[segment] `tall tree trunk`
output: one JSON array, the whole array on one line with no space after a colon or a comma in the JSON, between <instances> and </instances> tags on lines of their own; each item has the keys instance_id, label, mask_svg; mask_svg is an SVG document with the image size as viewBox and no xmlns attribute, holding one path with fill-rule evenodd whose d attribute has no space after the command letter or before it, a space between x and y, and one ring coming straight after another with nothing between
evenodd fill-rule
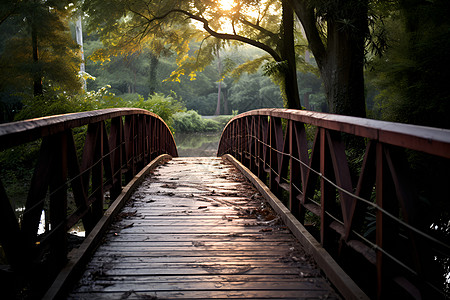
<instances>
[{"instance_id":1,"label":"tall tree trunk","mask_svg":"<svg viewBox=\"0 0 450 300\"><path fill-rule=\"evenodd\" d=\"M76 39L77 43L80 47L81 56L80 71L83 77L82 78L82 89L87 92L87 83L85 77L84 79L85 67L84 51L83 40L82 21L81 15L77 18L76 25Z\"/></svg>"},{"instance_id":2,"label":"tall tree trunk","mask_svg":"<svg viewBox=\"0 0 450 300\"><path fill-rule=\"evenodd\" d=\"M332 113L362 117L366 116L364 88L364 78L363 74L364 62L364 41L365 37L364 26L364 21L367 22L367 17L362 20L355 20L353 24L346 26L339 22L333 21L328 22L327 32L328 36L327 54L326 63L321 69L321 74L323 79L328 101L329 108ZM367 16L367 10L364 15Z\"/></svg>"},{"instance_id":3,"label":"tall tree trunk","mask_svg":"<svg viewBox=\"0 0 450 300\"><path fill-rule=\"evenodd\" d=\"M33 83L33 92L34 96L44 95L43 94L43 90L42 77L40 68L39 63L38 40L38 36L36 26L34 22L34 20L33 19L31 25L32 45L33 67L32 71Z\"/></svg>"},{"instance_id":4,"label":"tall tree trunk","mask_svg":"<svg viewBox=\"0 0 450 300\"><path fill-rule=\"evenodd\" d=\"M221 71L222 73L221 67L222 67L220 58L219 49L218 47L217 49L218 69L219 78L218 87L218 97L217 104L216 108L215 115L220 115L221 103L221 78Z\"/></svg>"},{"instance_id":5,"label":"tall tree trunk","mask_svg":"<svg viewBox=\"0 0 450 300\"><path fill-rule=\"evenodd\" d=\"M294 16L292 7L289 5L288 0L282 0L282 18L283 22L282 25L281 54L282 59L287 62L286 67L284 70L284 90L287 104L287 108L294 109L301 109L301 106L298 88L296 69L294 41Z\"/></svg>"},{"instance_id":6,"label":"tall tree trunk","mask_svg":"<svg viewBox=\"0 0 450 300\"><path fill-rule=\"evenodd\" d=\"M157 82L157 70L159 62L158 56L156 55L152 52L150 52L150 65L149 80L150 94L152 95L156 92L158 83Z\"/></svg>"},{"instance_id":7,"label":"tall tree trunk","mask_svg":"<svg viewBox=\"0 0 450 300\"><path fill-rule=\"evenodd\" d=\"M223 94L223 100L224 112L223 110L224 115L228 115L230 114L228 105L228 101L226 96L227 92L221 94Z\"/></svg>"},{"instance_id":8,"label":"tall tree trunk","mask_svg":"<svg viewBox=\"0 0 450 300\"><path fill-rule=\"evenodd\" d=\"M303 101L305 109L307 110L311 110L311 109L309 101L309 97L311 93L309 92L305 92L303 95L303 97L304 101Z\"/></svg>"},{"instance_id":9,"label":"tall tree trunk","mask_svg":"<svg viewBox=\"0 0 450 300\"><path fill-rule=\"evenodd\" d=\"M317 26L317 20L313 6L309 5L309 1L303 0L289 0L302 24L312 52L317 62L326 92L329 110L332 113L362 117L366 117L364 89L364 79L363 75L365 38L368 31L368 0L341 0L335 5L340 10L329 14L334 16L327 20L327 38L326 43L323 42ZM342 20L348 21L346 25ZM340 18L334 17L338 14Z\"/></svg>"},{"instance_id":10,"label":"tall tree trunk","mask_svg":"<svg viewBox=\"0 0 450 300\"><path fill-rule=\"evenodd\" d=\"M136 89L137 77L137 72L135 67L133 66L132 65L133 77L132 88L132 92L133 94L136 93Z\"/></svg>"},{"instance_id":11,"label":"tall tree trunk","mask_svg":"<svg viewBox=\"0 0 450 300\"><path fill-rule=\"evenodd\" d=\"M219 81L218 86L218 95L217 104L216 108L215 115L220 115L221 107L221 81Z\"/></svg>"}]
</instances>

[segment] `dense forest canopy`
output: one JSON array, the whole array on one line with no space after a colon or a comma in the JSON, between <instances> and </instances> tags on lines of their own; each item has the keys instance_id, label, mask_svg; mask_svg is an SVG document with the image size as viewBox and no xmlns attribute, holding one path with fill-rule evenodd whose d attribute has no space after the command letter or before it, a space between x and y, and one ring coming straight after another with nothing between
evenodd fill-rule
<instances>
[{"instance_id":1,"label":"dense forest canopy","mask_svg":"<svg viewBox=\"0 0 450 300\"><path fill-rule=\"evenodd\" d=\"M403 122L450 128L447 114L450 102L446 88L449 69L448 47L450 31L449 6L446 0L351 1L319 0L173 1L90 0L75 1L7 0L0 3L0 64L3 70L0 85L2 121L10 120L24 103L32 103L34 98L53 103L84 98L79 76L80 50L75 41L74 22L81 15L83 19L86 70L95 80L88 80L88 92L111 86L110 91L125 101L133 101L156 93L180 99L186 108L205 114L240 112L259 107L277 107L304 108L350 115L371 117Z\"/></svg>"}]
</instances>

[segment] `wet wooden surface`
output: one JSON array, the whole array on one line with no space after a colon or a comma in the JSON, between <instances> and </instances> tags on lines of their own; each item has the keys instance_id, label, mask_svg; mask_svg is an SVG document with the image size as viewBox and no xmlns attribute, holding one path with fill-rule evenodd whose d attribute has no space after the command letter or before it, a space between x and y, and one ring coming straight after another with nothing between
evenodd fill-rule
<instances>
[{"instance_id":1,"label":"wet wooden surface","mask_svg":"<svg viewBox=\"0 0 450 300\"><path fill-rule=\"evenodd\" d=\"M321 275L311 259L305 255L300 245L280 220L266 204L260 195L231 164L219 158L175 158L154 171L134 194L92 259L79 283L68 298L73 299L169 299L173 298L208 299L339 299L330 285Z\"/></svg>"}]
</instances>

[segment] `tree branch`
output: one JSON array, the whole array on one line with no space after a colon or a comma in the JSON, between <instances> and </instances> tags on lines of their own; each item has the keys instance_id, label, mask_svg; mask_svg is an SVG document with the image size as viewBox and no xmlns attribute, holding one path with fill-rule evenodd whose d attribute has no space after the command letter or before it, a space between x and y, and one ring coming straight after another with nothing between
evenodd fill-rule
<instances>
[{"instance_id":1,"label":"tree branch","mask_svg":"<svg viewBox=\"0 0 450 300\"><path fill-rule=\"evenodd\" d=\"M151 21L151 19L150 19L146 16L132 9L130 5L128 8L128 10L137 15L145 19L150 23Z\"/></svg>"},{"instance_id":2,"label":"tree branch","mask_svg":"<svg viewBox=\"0 0 450 300\"><path fill-rule=\"evenodd\" d=\"M187 11L179 9L173 9L160 16L156 16L148 21L151 22L162 19L166 18L169 14L174 13L179 13L183 14L192 19L199 21L203 23L203 28L212 36L220 39L229 40L233 40L242 42L253 46L263 50L273 57L274 60L278 62L282 61L280 55L273 49L267 45L263 43L235 34L231 34L221 33L215 31L209 26L209 22L204 18L193 14Z\"/></svg>"},{"instance_id":3,"label":"tree branch","mask_svg":"<svg viewBox=\"0 0 450 300\"><path fill-rule=\"evenodd\" d=\"M278 40L279 40L277 35L274 33L262 27L258 24L254 24L242 17L238 19L244 24L257 30L273 39Z\"/></svg>"},{"instance_id":4,"label":"tree branch","mask_svg":"<svg viewBox=\"0 0 450 300\"><path fill-rule=\"evenodd\" d=\"M290 5L291 5L303 26L311 50L316 60L320 69L324 65L326 58L326 49L324 44L321 39L319 32L316 25L316 20L313 8L308 6L307 1L303 0L289 0Z\"/></svg>"}]
</instances>

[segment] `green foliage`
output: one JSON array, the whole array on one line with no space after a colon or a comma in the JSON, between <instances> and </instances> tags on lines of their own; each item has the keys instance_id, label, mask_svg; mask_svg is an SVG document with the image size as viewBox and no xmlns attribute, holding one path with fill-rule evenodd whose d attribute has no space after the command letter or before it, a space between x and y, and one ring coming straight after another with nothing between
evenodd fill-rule
<instances>
[{"instance_id":1,"label":"green foliage","mask_svg":"<svg viewBox=\"0 0 450 300\"><path fill-rule=\"evenodd\" d=\"M138 101L132 102L128 102L128 107L132 107L145 109L150 111L156 114L162 118L169 126L169 127L173 125L173 119L175 114L184 110L183 104L177 100L172 96L165 96L161 94L156 94L149 96L146 101L142 96Z\"/></svg>"},{"instance_id":2,"label":"green foliage","mask_svg":"<svg viewBox=\"0 0 450 300\"><path fill-rule=\"evenodd\" d=\"M79 96L69 96L62 94L53 94L51 95L44 95L38 96L24 95L22 102L23 107L15 117L15 121L20 120L30 119L53 115L93 110L96 104L89 101L83 101Z\"/></svg>"},{"instance_id":3,"label":"green foliage","mask_svg":"<svg viewBox=\"0 0 450 300\"><path fill-rule=\"evenodd\" d=\"M33 169L39 152L41 141L37 141L11 148L0 152L0 179L4 186L7 194L10 199L14 199L14 204L16 207L20 207L24 206L27 194L29 183L33 173Z\"/></svg>"},{"instance_id":4,"label":"green foliage","mask_svg":"<svg viewBox=\"0 0 450 300\"><path fill-rule=\"evenodd\" d=\"M44 91L49 90L54 91L59 89L60 93L67 92L77 92L81 87L78 75L78 70L80 61L77 43L72 39L68 25L68 21L74 7L68 3L74 1L10 1L6 3L2 2L1 9L2 13L7 12L0 24L0 67L2 71L0 75L0 91L8 90L8 93L21 92L32 94L33 80L37 77L42 79ZM37 45L32 45L32 34L34 34ZM38 57L32 56L35 50Z\"/></svg>"},{"instance_id":5,"label":"green foliage","mask_svg":"<svg viewBox=\"0 0 450 300\"><path fill-rule=\"evenodd\" d=\"M235 110L236 114L231 115L228 115L216 116L211 120L213 120L219 124L219 127L221 131L235 115L237 115L237 110L236 112Z\"/></svg>"},{"instance_id":6,"label":"green foliage","mask_svg":"<svg viewBox=\"0 0 450 300\"><path fill-rule=\"evenodd\" d=\"M174 114L174 124L173 126L176 132L206 132L219 131L221 128L219 122L211 119L203 119L196 111L190 110L189 111L181 112Z\"/></svg>"},{"instance_id":7,"label":"green foliage","mask_svg":"<svg viewBox=\"0 0 450 300\"><path fill-rule=\"evenodd\" d=\"M196 74L195 80L191 80L188 76L179 76L179 82L166 80L176 66L176 56L160 57L156 66L156 71L153 68L151 55L148 49L143 49L140 55L123 56L111 57L111 61L97 62L87 59L86 71L94 76L96 80L88 82L88 89L98 89L105 84L111 84L110 91L125 100L134 100L138 98L137 94L144 95L149 94L152 86L156 93L169 94L175 92L178 99L182 99L188 110L195 110L201 115L214 115L217 105L218 80L222 78L221 85L221 110L222 114L228 114L233 110L244 111L255 108L268 107L282 107L280 91L276 84L262 74L258 69L250 74L248 68L239 68L234 72L230 73L228 66L233 64L248 65L244 62L258 60L263 52L248 46L239 48L229 47L221 50L220 55L223 67L222 76L217 69L218 61L216 57L212 65L206 66L203 71ZM92 54L100 45L93 36L87 38L86 55ZM230 99L239 97L243 89L249 89L247 98L232 103ZM149 82L152 72L156 73L151 86ZM239 70L240 79L232 80ZM244 84L250 80L255 83L250 86ZM310 81L299 80L299 84L305 84ZM199 44L193 43L192 47L199 47ZM255 65L256 69L264 59ZM320 80L316 79L320 87ZM128 93L134 89L135 93Z\"/></svg>"},{"instance_id":8,"label":"green foliage","mask_svg":"<svg viewBox=\"0 0 450 300\"><path fill-rule=\"evenodd\" d=\"M21 110L16 116L16 120L22 120L60 114L87 111L101 108L105 102L108 107L108 103L112 107L120 107L120 98L115 99L113 95L109 94L106 87L105 87L95 92L94 91L81 95L73 95L54 93L49 93L39 96L24 95L22 100L23 106ZM117 106L113 106L114 102Z\"/></svg>"},{"instance_id":9,"label":"green foliage","mask_svg":"<svg viewBox=\"0 0 450 300\"><path fill-rule=\"evenodd\" d=\"M254 109L263 108L283 107L283 103L280 90L267 76L263 76L262 72L250 75L251 74L244 74L239 81L234 83L230 89L228 99L234 109L239 111L240 113Z\"/></svg>"},{"instance_id":10,"label":"green foliage","mask_svg":"<svg viewBox=\"0 0 450 300\"><path fill-rule=\"evenodd\" d=\"M23 102L24 105L21 111L16 115L16 120L20 120L29 119L52 115L78 112L109 108L132 107L145 109L159 115L170 127L173 121L171 116L177 112L184 110L184 105L173 96L165 96L161 94L154 94L145 99L141 96L137 96L137 100L125 100L120 97L116 96L108 91L108 87L102 87L97 91L93 91L82 94L72 95L57 94L45 95L34 97L30 96L25 98Z\"/></svg>"},{"instance_id":11,"label":"green foliage","mask_svg":"<svg viewBox=\"0 0 450 300\"><path fill-rule=\"evenodd\" d=\"M450 7L447 0L430 1L404 1L398 8L398 13L385 20L385 25L390 46L382 58L374 58L371 62L372 72L369 73L373 84L380 90L375 109L381 113L381 117L386 120L445 128L450 128L450 120L447 115L450 110L450 97L447 86L450 75L450 58L447 53L450 46L450 21L447 16L450 12Z\"/></svg>"},{"instance_id":12,"label":"green foliage","mask_svg":"<svg viewBox=\"0 0 450 300\"><path fill-rule=\"evenodd\" d=\"M183 76L192 81L197 79L198 72L204 71L206 67L219 61L218 73L214 78L219 81L231 74L238 77L244 72L252 73L257 71L263 62L276 62L289 61L289 72L277 72L278 77L292 76L295 80L295 67L308 70L314 67L301 58L307 48L301 32L296 26L286 25L290 28L283 28L286 22L282 22L282 11L289 8L279 0L247 1L235 2L232 8L225 9L220 2L196 0L190 1L170 1L127 2L126 5L120 1L85 1L82 9L90 16L89 29L100 36L105 47L94 51L91 57L97 61L115 60L113 56L126 53L131 56L146 49L159 58L174 52L177 56L175 69L166 77L168 81L181 82ZM264 53L263 57L252 58L250 62L240 61L226 56L222 61L219 57L220 52L228 47L243 44L250 45ZM286 86L281 89L289 95L289 106L299 107L295 84L281 79L273 82ZM295 54L290 55L288 60L286 51L296 52L299 59L295 62ZM133 68L134 79L141 74L139 68ZM287 31L296 31L288 38L283 34ZM127 83L132 93L136 92L133 84ZM122 78L133 78L133 76L122 76ZM208 95L198 95L206 99Z\"/></svg>"}]
</instances>

